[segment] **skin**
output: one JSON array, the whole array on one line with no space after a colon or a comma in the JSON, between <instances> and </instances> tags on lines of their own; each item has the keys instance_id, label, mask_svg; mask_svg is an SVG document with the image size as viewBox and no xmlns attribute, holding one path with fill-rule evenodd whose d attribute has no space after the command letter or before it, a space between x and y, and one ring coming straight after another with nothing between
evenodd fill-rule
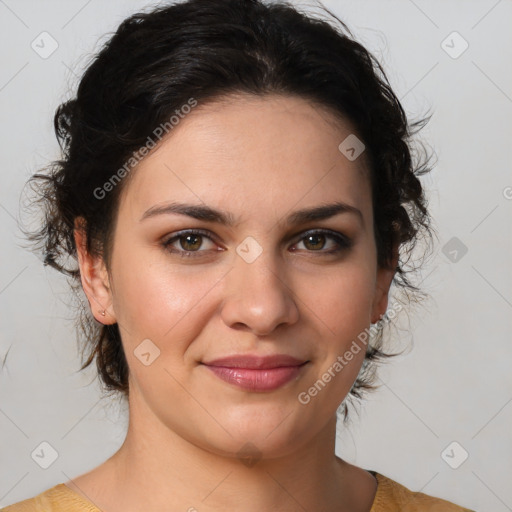
<instances>
[{"instance_id":1,"label":"skin","mask_svg":"<svg viewBox=\"0 0 512 512\"><path fill-rule=\"evenodd\" d=\"M377 268L370 184L364 154L350 162L337 147L355 129L322 108L298 97L240 95L198 106L135 168L121 195L109 270L102 259L87 253L78 222L75 234L83 287L98 322L119 324L130 372L129 427L125 442L111 458L94 470L68 482L68 486L107 512L146 510L220 511L311 510L369 512L376 492L375 477L335 456L336 410L353 385L364 359L363 349L307 404L300 403L297 396L312 386L361 333L385 313L394 270ZM309 361L297 378L273 392L247 392L219 379L200 362L234 354L287 354ZM149 208L172 201L206 205L232 213L236 222L232 227L176 214L163 214L139 220ZM283 220L298 209L320 206L340 200L359 209L363 217L346 212L327 219L287 227ZM199 257L183 257L162 244L181 229L207 229L212 238L174 239L174 251L195 249ZM310 240L304 234L307 230L324 228L346 235L353 243L336 254L325 254L338 245L330 236ZM133 353L145 338L159 348L161 354L147 367ZM248 237L255 238L263 252L249 264L235 250ZM258 461L245 465L237 453L249 445Z\"/></svg>"}]
</instances>

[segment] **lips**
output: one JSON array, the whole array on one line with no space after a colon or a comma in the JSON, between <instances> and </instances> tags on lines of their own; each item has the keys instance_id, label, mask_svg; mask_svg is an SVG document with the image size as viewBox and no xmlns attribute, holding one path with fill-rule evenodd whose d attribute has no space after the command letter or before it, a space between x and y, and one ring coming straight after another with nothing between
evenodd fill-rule
<instances>
[{"instance_id":1,"label":"lips","mask_svg":"<svg viewBox=\"0 0 512 512\"><path fill-rule=\"evenodd\" d=\"M299 377L303 367L309 362L287 355L257 356L243 355L222 358L203 363L204 366L220 379L244 390L256 392L266 392L278 389L294 379Z\"/></svg>"},{"instance_id":2,"label":"lips","mask_svg":"<svg viewBox=\"0 0 512 512\"><path fill-rule=\"evenodd\" d=\"M278 355L264 356L259 356L243 355L227 357L213 360L214 361L202 363L211 366L218 366L236 368L259 369L270 369L280 367L285 367L298 366L306 362L305 360L301 360L288 355Z\"/></svg>"}]
</instances>

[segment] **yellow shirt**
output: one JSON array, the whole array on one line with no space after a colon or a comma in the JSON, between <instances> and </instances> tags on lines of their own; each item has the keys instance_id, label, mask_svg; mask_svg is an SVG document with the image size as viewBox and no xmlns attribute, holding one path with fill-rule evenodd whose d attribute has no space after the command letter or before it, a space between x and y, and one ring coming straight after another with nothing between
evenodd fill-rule
<instances>
[{"instance_id":1,"label":"yellow shirt","mask_svg":"<svg viewBox=\"0 0 512 512\"><path fill-rule=\"evenodd\" d=\"M415 493L398 483L378 473L372 471L378 482L377 491L370 512L474 512L447 501L420 493ZM14 504L1 509L0 512L102 512L97 507L61 482L53 487L32 498Z\"/></svg>"}]
</instances>

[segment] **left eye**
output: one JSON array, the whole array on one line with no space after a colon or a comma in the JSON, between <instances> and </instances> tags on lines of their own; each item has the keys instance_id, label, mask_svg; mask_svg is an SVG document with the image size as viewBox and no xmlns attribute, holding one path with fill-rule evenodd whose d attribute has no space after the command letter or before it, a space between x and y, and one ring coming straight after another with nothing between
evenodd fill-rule
<instances>
[{"instance_id":1,"label":"left eye","mask_svg":"<svg viewBox=\"0 0 512 512\"><path fill-rule=\"evenodd\" d=\"M349 248L351 244L348 238L338 233L321 230L306 232L299 243L301 243L311 252L333 253L340 252L341 250ZM329 239L334 240L334 247L329 249L330 250L318 251L325 248L326 240Z\"/></svg>"}]
</instances>

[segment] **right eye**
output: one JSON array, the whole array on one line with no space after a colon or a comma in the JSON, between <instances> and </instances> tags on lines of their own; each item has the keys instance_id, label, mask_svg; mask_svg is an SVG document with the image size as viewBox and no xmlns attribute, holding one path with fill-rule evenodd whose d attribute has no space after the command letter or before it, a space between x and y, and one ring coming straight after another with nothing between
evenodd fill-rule
<instances>
[{"instance_id":1,"label":"right eye","mask_svg":"<svg viewBox=\"0 0 512 512\"><path fill-rule=\"evenodd\" d=\"M162 244L165 249L172 253L178 254L182 257L197 257L203 255L195 253L203 253L207 250L199 250L205 239L213 243L213 241L208 232L202 230L192 229L190 230L184 230L174 234Z\"/></svg>"}]
</instances>

